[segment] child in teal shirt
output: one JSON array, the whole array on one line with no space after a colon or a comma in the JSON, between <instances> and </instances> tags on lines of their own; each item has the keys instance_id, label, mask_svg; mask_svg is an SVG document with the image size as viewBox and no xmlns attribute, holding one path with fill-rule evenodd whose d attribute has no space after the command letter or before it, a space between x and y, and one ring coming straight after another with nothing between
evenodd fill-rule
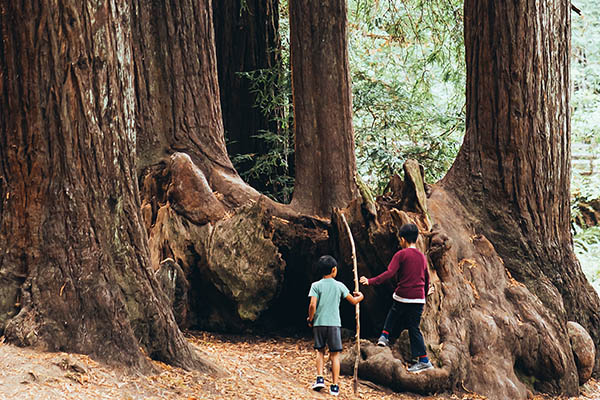
<instances>
[{"instance_id":1,"label":"child in teal shirt","mask_svg":"<svg viewBox=\"0 0 600 400\"><path fill-rule=\"evenodd\" d=\"M340 369L339 354L342 350L341 331L341 320L339 310L340 300L344 298L354 305L365 299L361 292L355 292L351 295L347 287L342 283L334 279L337 274L337 262L333 257L326 255L319 258L317 265L317 271L322 279L312 284L309 292L310 302L307 321L309 325L313 327L314 341L314 347L317 351L316 365L317 369L317 381L312 385L312 389L318 391L325 387L323 373L325 349L325 345L328 345L332 367L332 378L333 382L330 386L329 393L335 396L339 395L339 373Z\"/></svg>"}]
</instances>

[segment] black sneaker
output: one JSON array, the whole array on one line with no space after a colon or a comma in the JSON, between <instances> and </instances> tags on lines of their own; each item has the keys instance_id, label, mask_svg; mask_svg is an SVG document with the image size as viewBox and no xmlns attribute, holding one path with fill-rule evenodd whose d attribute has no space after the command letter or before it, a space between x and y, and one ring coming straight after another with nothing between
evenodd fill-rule
<instances>
[{"instance_id":1,"label":"black sneaker","mask_svg":"<svg viewBox=\"0 0 600 400\"><path fill-rule=\"evenodd\" d=\"M339 386L335 384L331 384L333 385L330 385L329 394L334 396L338 396L339 394Z\"/></svg>"},{"instance_id":2,"label":"black sneaker","mask_svg":"<svg viewBox=\"0 0 600 400\"><path fill-rule=\"evenodd\" d=\"M321 376L317 376L316 381L312 386L311 385L312 390L319 391L325 387L324 380L325 379Z\"/></svg>"}]
</instances>

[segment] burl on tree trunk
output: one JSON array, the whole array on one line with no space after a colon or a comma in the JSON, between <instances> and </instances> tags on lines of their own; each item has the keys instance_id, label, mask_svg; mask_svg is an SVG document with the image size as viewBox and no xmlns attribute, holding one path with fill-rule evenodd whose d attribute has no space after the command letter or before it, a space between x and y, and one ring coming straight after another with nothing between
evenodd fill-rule
<instances>
[{"instance_id":1,"label":"burl on tree trunk","mask_svg":"<svg viewBox=\"0 0 600 400\"><path fill-rule=\"evenodd\" d=\"M182 326L214 330L241 331L256 325L276 325L278 317L273 315L261 320L267 310L277 306L272 303L281 296L282 288L288 284L293 287L296 281L284 282L284 274L289 277L293 269L303 269L311 263L311 257L318 252L314 247L327 241L325 223L304 216L297 221L285 210L281 213L264 197L234 209L228 208L222 196L211 191L202 173L184 153L174 153L167 162L145 170L142 188L142 206L144 219L149 235L151 265L158 270L162 261L169 258L180 266L190 284L188 308L183 314ZM284 260L282 255L299 250L298 242L307 242L305 251ZM286 290L286 298L297 296L297 290ZM295 300L303 302L306 292ZM284 319L291 318L288 312ZM311 278L303 275L302 280Z\"/></svg>"}]
</instances>

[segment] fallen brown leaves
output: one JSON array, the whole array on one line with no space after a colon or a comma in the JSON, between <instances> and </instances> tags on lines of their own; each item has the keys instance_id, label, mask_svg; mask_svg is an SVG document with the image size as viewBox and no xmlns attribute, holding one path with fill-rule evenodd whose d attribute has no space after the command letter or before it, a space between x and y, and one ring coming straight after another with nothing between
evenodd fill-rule
<instances>
[{"instance_id":1,"label":"fallen brown leaves","mask_svg":"<svg viewBox=\"0 0 600 400\"><path fill-rule=\"evenodd\" d=\"M222 336L205 333L195 337L190 337L191 342L197 344L206 353L215 357L214 359L232 375L218 381L218 391L224 397L201 397L205 399L271 399L275 400L310 399L324 399L333 398L324 392L318 393L309 389L315 378L315 354L310 339L275 338ZM434 397L417 397L383 392L360 384L358 399L394 399L398 400L419 399L433 399ZM339 399L355 399L352 390L352 377L341 377ZM326 377L326 384L330 383L331 375Z\"/></svg>"},{"instance_id":2,"label":"fallen brown leaves","mask_svg":"<svg viewBox=\"0 0 600 400\"><path fill-rule=\"evenodd\" d=\"M195 372L186 371L161 363L154 363L160 373L148 376L105 366L85 356L61 353L47 353L0 344L0 399L67 399L71 400L106 399L135 400L139 399L184 400L223 400L227 399L256 400L321 400L334 398L325 393L318 393L309 389L315 377L315 363L311 340L293 338L220 335L205 333L188 334L188 339L209 359L227 371L228 376L219 379ZM442 394L435 396L421 396L404 393L393 393L368 382L361 382L357 398L352 393L352 377L342 377L340 384L341 391L339 399L390 400L419 400L423 399L466 400L479 400L485 398L474 393L460 394ZM600 398L600 383L592 381L582 388L579 400ZM535 400L551 399L544 396L534 396ZM330 373L326 378L326 384L331 380ZM346 342L345 347L351 346L352 342Z\"/></svg>"}]
</instances>

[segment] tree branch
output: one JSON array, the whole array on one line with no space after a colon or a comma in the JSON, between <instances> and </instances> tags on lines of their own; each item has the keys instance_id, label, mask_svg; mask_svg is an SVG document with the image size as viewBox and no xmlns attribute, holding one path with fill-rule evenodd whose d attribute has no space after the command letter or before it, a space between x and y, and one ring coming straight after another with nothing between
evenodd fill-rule
<instances>
[{"instance_id":1,"label":"tree branch","mask_svg":"<svg viewBox=\"0 0 600 400\"><path fill-rule=\"evenodd\" d=\"M357 374L360 356L360 303L355 304L356 328L356 355L354 367L353 380L353 390L355 395L359 394L358 393L358 378ZM341 218L347 232L351 246L353 266L353 271L355 287L355 292L359 292L359 283L357 267L357 260L356 255L355 244L350 228L343 212L340 212Z\"/></svg>"}]
</instances>

